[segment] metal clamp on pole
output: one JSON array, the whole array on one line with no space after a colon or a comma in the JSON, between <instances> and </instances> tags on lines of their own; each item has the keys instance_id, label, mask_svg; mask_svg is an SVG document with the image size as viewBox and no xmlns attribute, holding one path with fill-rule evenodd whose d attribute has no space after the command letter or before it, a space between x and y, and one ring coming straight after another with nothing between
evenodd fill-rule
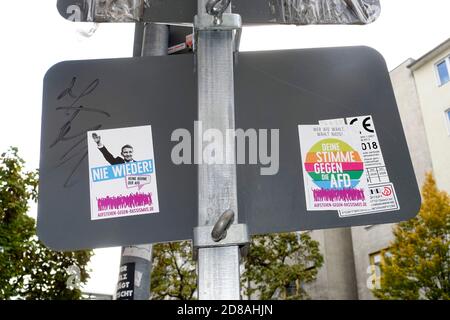
<instances>
[{"instance_id":1,"label":"metal clamp on pole","mask_svg":"<svg viewBox=\"0 0 450 320\"><path fill-rule=\"evenodd\" d=\"M220 217L214 226L203 226L194 228L194 237L193 241L194 249L194 259L197 260L197 252L199 248L238 246L241 248L241 255L246 256L248 244L250 243L250 239L248 229L246 224L233 224L234 216L234 212L231 210L226 210Z\"/></svg>"},{"instance_id":2,"label":"metal clamp on pole","mask_svg":"<svg viewBox=\"0 0 450 320\"><path fill-rule=\"evenodd\" d=\"M234 38L234 50L236 53L239 49L242 30L242 20L240 14L224 13L230 4L231 0L210 0L206 5L206 14L200 14L195 16L194 21L194 43L193 48L196 52L196 44L198 41L198 31L235 31L233 36Z\"/></svg>"}]
</instances>

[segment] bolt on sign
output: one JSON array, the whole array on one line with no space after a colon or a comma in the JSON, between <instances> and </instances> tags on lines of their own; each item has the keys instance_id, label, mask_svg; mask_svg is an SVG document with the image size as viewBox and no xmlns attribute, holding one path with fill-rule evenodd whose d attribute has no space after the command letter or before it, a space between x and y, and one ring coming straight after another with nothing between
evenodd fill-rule
<instances>
[{"instance_id":1,"label":"bolt on sign","mask_svg":"<svg viewBox=\"0 0 450 320\"><path fill-rule=\"evenodd\" d=\"M52 67L45 76L44 83L38 216L38 235L45 244L54 249L71 250L191 239L198 213L197 168L199 161L216 164L232 161L237 164L237 187L239 223L247 224L250 234L259 234L392 223L410 219L419 212L420 196L386 64L380 53L366 47L348 47L239 53L239 61L235 69L236 130L225 134L213 129L203 130L197 116L196 81L194 61L190 55L62 62ZM236 159L227 159L218 141L224 141L228 136L236 139Z\"/></svg>"},{"instance_id":2,"label":"bolt on sign","mask_svg":"<svg viewBox=\"0 0 450 320\"><path fill-rule=\"evenodd\" d=\"M241 15L244 24L293 24L298 25L321 24L367 24L377 20L381 10L379 0L232 0L232 12ZM57 6L60 13L64 18L73 21L96 22L150 22L172 24L185 24L192 25L193 18L197 13L197 1L183 0L58 0Z\"/></svg>"}]
</instances>

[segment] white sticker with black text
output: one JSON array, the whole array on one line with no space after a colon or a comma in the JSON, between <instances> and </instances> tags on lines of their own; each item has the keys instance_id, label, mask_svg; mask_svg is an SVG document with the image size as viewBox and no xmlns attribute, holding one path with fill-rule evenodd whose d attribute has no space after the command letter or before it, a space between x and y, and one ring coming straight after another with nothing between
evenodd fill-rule
<instances>
[{"instance_id":1,"label":"white sticker with black text","mask_svg":"<svg viewBox=\"0 0 450 320\"><path fill-rule=\"evenodd\" d=\"M347 217L385 212L392 211L396 211L400 209L393 183L387 183L385 184L373 184L369 186L370 193L369 200L371 204L371 209L367 210L339 210L339 216L343 218Z\"/></svg>"},{"instance_id":2,"label":"white sticker with black text","mask_svg":"<svg viewBox=\"0 0 450 320\"><path fill-rule=\"evenodd\" d=\"M362 156L368 184L370 197L369 200L371 209L343 210L339 210L339 217L348 217L367 214L373 214L382 212L395 211L400 209L394 186L390 181L383 155L381 146L379 142L372 116L368 116L350 117L346 118L318 121L322 125L341 125L345 124L350 126L358 131L360 136Z\"/></svg>"}]
</instances>

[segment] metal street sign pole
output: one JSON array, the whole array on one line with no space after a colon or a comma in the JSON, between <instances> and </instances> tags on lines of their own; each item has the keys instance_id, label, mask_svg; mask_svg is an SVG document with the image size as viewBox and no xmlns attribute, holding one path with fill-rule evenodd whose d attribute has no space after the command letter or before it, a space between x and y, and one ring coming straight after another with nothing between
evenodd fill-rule
<instances>
[{"instance_id":1,"label":"metal street sign pole","mask_svg":"<svg viewBox=\"0 0 450 320\"><path fill-rule=\"evenodd\" d=\"M145 23L135 23L134 39L133 44L133 57L140 57L142 53L142 49L144 38Z\"/></svg>"},{"instance_id":2,"label":"metal street sign pole","mask_svg":"<svg viewBox=\"0 0 450 320\"><path fill-rule=\"evenodd\" d=\"M203 127L203 131L211 128L218 129L224 134L227 129L235 129L233 61L233 30L203 30L196 30L197 34L196 42L198 79L198 117ZM240 254L238 245L221 247L206 247L198 249L198 294L200 300L240 300L239 271L239 264ZM231 209L234 213L234 221L238 220L238 212L236 178L236 165L217 165L199 164L198 169L198 193L199 208L198 223L199 227L215 225L223 213ZM198 0L198 17L207 17L206 8L208 0ZM229 145L224 145L224 155L228 152L234 153L235 148L234 141L228 141ZM203 158L202 145L196 152L198 160ZM231 12L230 5L225 12ZM202 130L198 134L203 135ZM228 157L233 156L227 153Z\"/></svg>"},{"instance_id":3,"label":"metal street sign pole","mask_svg":"<svg viewBox=\"0 0 450 320\"><path fill-rule=\"evenodd\" d=\"M152 244L145 244L125 247L122 248L122 255L120 264L121 268L130 264L134 264L134 289L133 300L149 300L150 296L151 273L152 267ZM135 50L134 55L136 55L136 48L140 48L136 42L139 41L143 44L139 55L144 56L160 56L167 55L169 36L169 27L166 25L149 23L144 26L143 31L141 26L136 25ZM125 299L129 298L125 293L124 295ZM121 279L119 279L119 287L121 283ZM138 38L142 33L142 37ZM116 298L121 299L121 297Z\"/></svg>"}]
</instances>

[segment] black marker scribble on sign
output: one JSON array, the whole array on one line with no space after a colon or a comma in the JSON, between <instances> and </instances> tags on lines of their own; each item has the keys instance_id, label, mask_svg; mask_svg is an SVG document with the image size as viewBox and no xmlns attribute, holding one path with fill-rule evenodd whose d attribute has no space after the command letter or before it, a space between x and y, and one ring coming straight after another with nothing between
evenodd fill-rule
<instances>
[{"instance_id":1,"label":"black marker scribble on sign","mask_svg":"<svg viewBox=\"0 0 450 320\"><path fill-rule=\"evenodd\" d=\"M58 102L64 98L72 100L69 105L56 107L56 111L64 112L68 119L60 128L54 141L50 146L50 149L63 142L71 142L69 146L59 158L59 162L56 167L60 167L68 163L73 159L77 159L76 163L71 169L64 183L64 187L67 188L73 186L70 183L72 178L88 154L87 140L85 137L87 132L90 131L98 130L102 127L102 123L94 124L86 128L82 128L74 133L72 129L78 124L77 120L80 114L85 113L98 113L103 115L106 117L112 117L109 113L99 109L85 106L81 104L83 99L93 93L100 83L99 78L93 81L78 95L75 93L77 81L77 77L73 77L68 87L63 90L57 97Z\"/></svg>"},{"instance_id":2,"label":"black marker scribble on sign","mask_svg":"<svg viewBox=\"0 0 450 320\"><path fill-rule=\"evenodd\" d=\"M74 86L76 81L76 77L73 77L70 85L69 88L65 89L57 98L58 101L67 95L71 96L70 97L75 99L77 97L73 94L72 90Z\"/></svg>"}]
</instances>

